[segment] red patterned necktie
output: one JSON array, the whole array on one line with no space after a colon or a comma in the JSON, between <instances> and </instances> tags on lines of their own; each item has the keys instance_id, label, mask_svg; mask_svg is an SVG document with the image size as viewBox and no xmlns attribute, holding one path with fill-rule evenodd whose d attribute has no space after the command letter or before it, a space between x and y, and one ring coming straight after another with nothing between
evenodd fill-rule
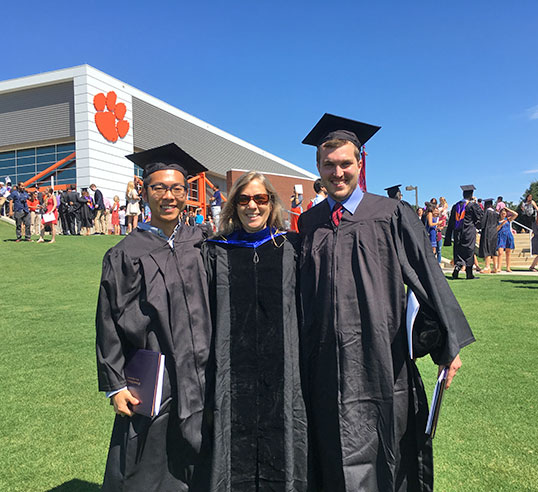
<instances>
[{"instance_id":1,"label":"red patterned necktie","mask_svg":"<svg viewBox=\"0 0 538 492\"><path fill-rule=\"evenodd\" d=\"M335 204L332 210L331 217L333 224L337 227L338 227L342 217L343 213L343 207L341 203L335 203Z\"/></svg>"}]
</instances>

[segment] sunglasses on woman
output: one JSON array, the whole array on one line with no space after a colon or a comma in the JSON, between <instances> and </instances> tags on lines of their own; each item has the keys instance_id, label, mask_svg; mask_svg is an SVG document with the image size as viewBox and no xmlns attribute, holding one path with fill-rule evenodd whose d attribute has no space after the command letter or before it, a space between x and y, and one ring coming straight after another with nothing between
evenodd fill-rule
<instances>
[{"instance_id":1,"label":"sunglasses on woman","mask_svg":"<svg viewBox=\"0 0 538 492\"><path fill-rule=\"evenodd\" d=\"M267 194L260 194L252 195L240 194L237 198L237 204L244 206L249 204L252 199L257 205L266 205L269 201L271 197Z\"/></svg>"}]
</instances>

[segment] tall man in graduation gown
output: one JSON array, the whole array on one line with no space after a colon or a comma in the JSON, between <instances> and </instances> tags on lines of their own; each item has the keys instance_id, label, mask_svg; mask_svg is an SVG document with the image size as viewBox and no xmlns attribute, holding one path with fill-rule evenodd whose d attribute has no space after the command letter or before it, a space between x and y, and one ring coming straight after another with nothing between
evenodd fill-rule
<instances>
[{"instance_id":1,"label":"tall man in graduation gown","mask_svg":"<svg viewBox=\"0 0 538 492\"><path fill-rule=\"evenodd\" d=\"M103 484L104 491L122 491L159 492L197 490L193 476L199 457L201 441L201 426L205 386L205 369L210 345L210 321L205 273L199 247L204 237L201 227L182 227L178 219L187 199L186 176L207 170L173 143L165 146L126 156L144 169L143 199L149 204L152 214L150 224L142 224L107 253L104 258L96 321L96 336L99 389L110 394L116 415ZM165 357L165 370L161 409L157 417L150 418L134 413L138 401L126 387L124 368L127 359L135 349L147 349L163 353Z\"/></svg>"},{"instance_id":2,"label":"tall man in graduation gown","mask_svg":"<svg viewBox=\"0 0 538 492\"><path fill-rule=\"evenodd\" d=\"M459 349L474 340L466 320L437 263L422 224L411 207L405 202L362 192L358 184L360 169L360 147L380 128L326 114L303 142L317 147L317 167L329 196L324 202L301 215L299 227L303 242L300 260L300 285L302 309L302 359L305 399L309 421L309 486L311 491L350 492L432 491L433 471L431 440L424 434L428 414L427 401L420 376L408 350L406 331L406 285L413 291L434 327L427 348L436 364L449 367L448 386L461 364Z\"/></svg>"},{"instance_id":3,"label":"tall man in graduation gown","mask_svg":"<svg viewBox=\"0 0 538 492\"><path fill-rule=\"evenodd\" d=\"M66 195L61 197L65 200L66 216L69 233L71 235L80 235L80 209L82 205L81 200L80 194L76 190L76 185L70 185L69 190Z\"/></svg>"},{"instance_id":4,"label":"tall man in graduation gown","mask_svg":"<svg viewBox=\"0 0 538 492\"><path fill-rule=\"evenodd\" d=\"M453 248L454 268L452 276L456 280L461 270L465 265L466 279L474 279L473 270L477 228L480 228L483 212L480 206L472 200L473 192L476 188L472 185L462 185L463 195L463 199L455 204L452 208L445 234L444 246L449 246L453 243Z\"/></svg>"},{"instance_id":5,"label":"tall man in graduation gown","mask_svg":"<svg viewBox=\"0 0 538 492\"><path fill-rule=\"evenodd\" d=\"M493 198L484 199L484 205L485 209L482 218L480 226L481 231L478 256L485 259L485 267L482 271L482 273L492 273L490 268L492 257L496 255L498 231L497 230L498 215L493 206Z\"/></svg>"}]
</instances>

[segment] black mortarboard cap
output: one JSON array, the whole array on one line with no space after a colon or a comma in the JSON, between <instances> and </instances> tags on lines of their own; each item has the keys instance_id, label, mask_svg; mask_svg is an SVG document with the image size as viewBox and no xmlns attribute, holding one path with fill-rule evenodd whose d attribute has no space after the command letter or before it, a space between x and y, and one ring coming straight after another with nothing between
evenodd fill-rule
<instances>
[{"instance_id":1,"label":"black mortarboard cap","mask_svg":"<svg viewBox=\"0 0 538 492\"><path fill-rule=\"evenodd\" d=\"M471 185L462 185L460 186L463 192L464 191L474 191L476 189L474 185L470 184Z\"/></svg>"},{"instance_id":2,"label":"black mortarboard cap","mask_svg":"<svg viewBox=\"0 0 538 492\"><path fill-rule=\"evenodd\" d=\"M484 202L484 204L490 203L493 204L494 199L492 198L487 198L483 200Z\"/></svg>"},{"instance_id":3,"label":"black mortarboard cap","mask_svg":"<svg viewBox=\"0 0 538 492\"><path fill-rule=\"evenodd\" d=\"M173 142L165 145L125 156L134 163L143 168L143 178L145 178L154 172L161 170L172 169L179 171L186 177L190 175L195 175L201 172L207 171L208 169Z\"/></svg>"},{"instance_id":4,"label":"black mortarboard cap","mask_svg":"<svg viewBox=\"0 0 538 492\"><path fill-rule=\"evenodd\" d=\"M400 184L385 188L385 191L387 191L387 195L391 198L395 198L398 192L400 192L400 188L402 185Z\"/></svg>"},{"instance_id":5,"label":"black mortarboard cap","mask_svg":"<svg viewBox=\"0 0 538 492\"><path fill-rule=\"evenodd\" d=\"M359 148L367 142L381 127L345 118L327 113L322 117L306 137L302 141L303 144L312 145L317 147L329 140L336 139L340 139L347 140L355 144Z\"/></svg>"}]
</instances>

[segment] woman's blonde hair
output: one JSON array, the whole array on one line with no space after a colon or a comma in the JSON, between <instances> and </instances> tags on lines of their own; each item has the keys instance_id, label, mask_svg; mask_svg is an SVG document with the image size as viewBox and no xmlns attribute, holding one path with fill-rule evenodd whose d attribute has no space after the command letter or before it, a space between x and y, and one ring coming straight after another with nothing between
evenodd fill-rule
<instances>
[{"instance_id":1,"label":"woman's blonde hair","mask_svg":"<svg viewBox=\"0 0 538 492\"><path fill-rule=\"evenodd\" d=\"M264 175L256 171L252 171L242 175L233 185L220 215L218 235L226 236L230 234L235 230L241 229L242 225L237 212L237 198L248 184L254 180L259 181L265 188L270 200L271 209L266 226L280 230L284 230L283 207L274 187Z\"/></svg>"},{"instance_id":2,"label":"woman's blonde hair","mask_svg":"<svg viewBox=\"0 0 538 492\"><path fill-rule=\"evenodd\" d=\"M129 181L127 184L126 194L126 198L129 199L130 199L129 194L134 188L134 183L133 181Z\"/></svg>"}]
</instances>

